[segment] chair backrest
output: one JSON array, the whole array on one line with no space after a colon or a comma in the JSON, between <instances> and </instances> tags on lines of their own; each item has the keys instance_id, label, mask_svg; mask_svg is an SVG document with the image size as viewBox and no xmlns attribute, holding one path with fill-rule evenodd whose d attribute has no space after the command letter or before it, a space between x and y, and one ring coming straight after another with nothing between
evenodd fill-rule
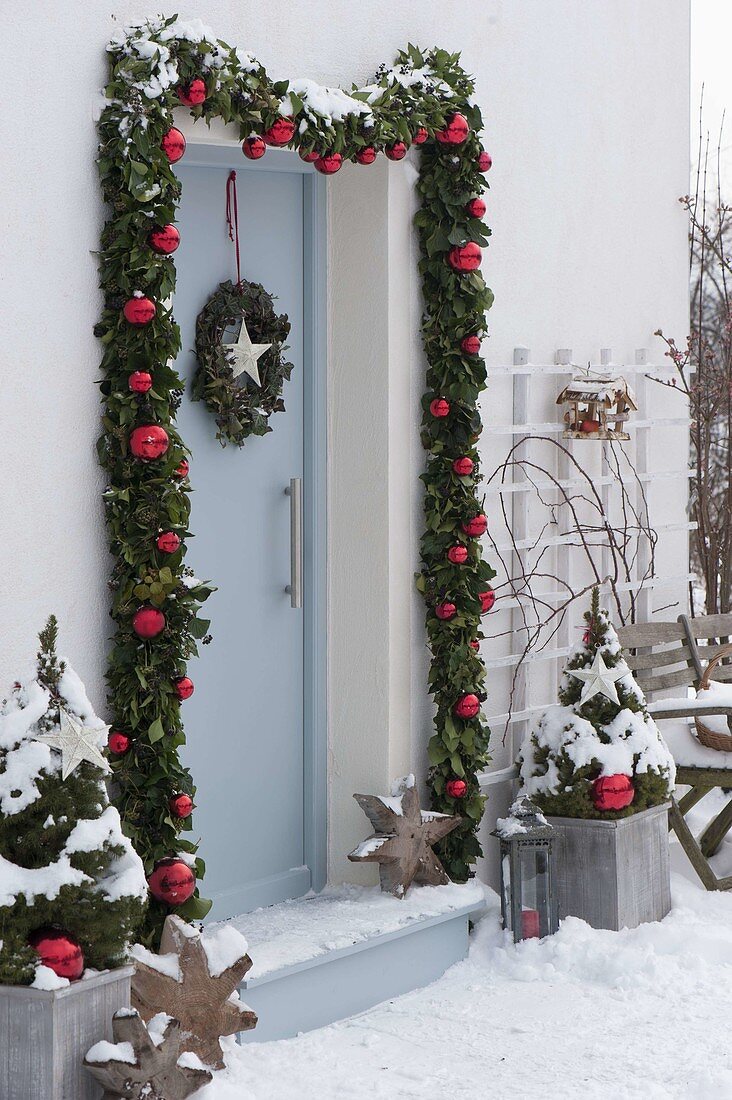
<instances>
[{"instance_id":1,"label":"chair backrest","mask_svg":"<svg viewBox=\"0 0 732 1100\"><path fill-rule=\"evenodd\" d=\"M682 615L676 622L657 622L636 624L620 628L617 633L625 652L626 660L645 694L671 689L683 689L697 684L705 667L732 635L732 614L713 616L703 616L692 619ZM732 681L732 664L719 665L714 673L714 680Z\"/></svg>"}]
</instances>

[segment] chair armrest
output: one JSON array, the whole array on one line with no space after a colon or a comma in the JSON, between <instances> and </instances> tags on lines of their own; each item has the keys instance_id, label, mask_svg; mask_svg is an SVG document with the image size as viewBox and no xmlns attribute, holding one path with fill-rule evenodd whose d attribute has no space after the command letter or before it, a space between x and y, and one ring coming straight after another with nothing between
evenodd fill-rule
<instances>
[{"instance_id":1,"label":"chair armrest","mask_svg":"<svg viewBox=\"0 0 732 1100\"><path fill-rule=\"evenodd\" d=\"M654 719L686 717L690 718L707 716L720 715L732 716L732 706L715 705L698 703L694 700L659 700L656 704L650 703L647 709ZM663 705L668 702L668 707Z\"/></svg>"}]
</instances>

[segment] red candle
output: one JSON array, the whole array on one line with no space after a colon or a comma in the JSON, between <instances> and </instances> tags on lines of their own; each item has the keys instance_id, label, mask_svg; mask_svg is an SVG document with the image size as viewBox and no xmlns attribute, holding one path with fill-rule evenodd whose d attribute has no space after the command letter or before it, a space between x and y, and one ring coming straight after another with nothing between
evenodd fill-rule
<instances>
[{"instance_id":1,"label":"red candle","mask_svg":"<svg viewBox=\"0 0 732 1100\"><path fill-rule=\"evenodd\" d=\"M525 908L521 913L522 939L536 938L540 938L539 911Z\"/></svg>"}]
</instances>

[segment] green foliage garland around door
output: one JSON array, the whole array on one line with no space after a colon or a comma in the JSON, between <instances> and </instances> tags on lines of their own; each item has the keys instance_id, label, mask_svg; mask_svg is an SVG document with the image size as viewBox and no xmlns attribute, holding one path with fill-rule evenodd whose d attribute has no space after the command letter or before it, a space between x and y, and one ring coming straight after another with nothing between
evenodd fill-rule
<instances>
[{"instance_id":1,"label":"green foliage garland around door","mask_svg":"<svg viewBox=\"0 0 732 1100\"><path fill-rule=\"evenodd\" d=\"M344 96L304 82L273 82L256 59L217 41L199 26L173 17L152 19L124 31L109 45L110 72L99 130L99 172L108 214L101 241L100 270L105 309L95 330L105 348L102 361L104 416L98 454L109 478L105 501L114 565L111 582L115 628L108 678L114 729L129 739L129 747L112 758L122 820L150 872L160 859L182 852L191 861L197 846L182 835L192 829L192 817L178 818L171 811L171 799L180 793L195 794L193 780L178 758L184 739L178 683L209 626L197 613L212 587L196 580L184 564L190 507L187 451L174 422L184 385L171 365L180 349L180 335L169 305L175 286L175 220L181 187L172 165L184 152L184 139L174 127L173 108L185 103L194 117L234 124L245 143L258 135L286 144L327 174L347 159L366 165L379 153L401 160L410 144L420 145L417 220L424 301L423 339L428 363L422 438L428 454L420 584L428 604L427 627L432 656L430 687L436 702L436 729L429 745L433 809L465 816L464 824L444 841L440 855L450 876L463 881L480 850L475 833L484 807L476 775L487 765L488 731L473 704L483 698L484 667L476 648L491 568L481 560L477 399L485 384L485 367L478 351L492 297L478 269L488 232L482 222L484 177L491 161L480 145L481 114L471 101L473 83L460 66L458 56L436 49L424 54L410 45L391 68L379 68L372 84ZM154 944L169 907L155 900L149 908L147 938ZM201 917L208 905L196 894L176 910L187 919ZM181 541L173 551L160 549L160 537L170 532ZM455 606L453 618L438 618L434 608L447 603ZM325 116L323 104L336 95L339 109ZM198 879L205 868L195 860Z\"/></svg>"}]
</instances>

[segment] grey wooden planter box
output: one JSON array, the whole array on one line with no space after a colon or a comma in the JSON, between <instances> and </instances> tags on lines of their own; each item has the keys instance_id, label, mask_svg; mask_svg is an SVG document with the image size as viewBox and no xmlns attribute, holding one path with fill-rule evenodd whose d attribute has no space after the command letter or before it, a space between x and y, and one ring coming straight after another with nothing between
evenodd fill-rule
<instances>
[{"instance_id":1,"label":"grey wooden planter box","mask_svg":"<svg viewBox=\"0 0 732 1100\"><path fill-rule=\"evenodd\" d=\"M130 980L135 968L123 967L76 983L59 990L47 991L15 986L0 986L0 1097L4 1100L98 1100L104 1092L82 1065L83 1057L92 1045L102 1039L112 1040L111 1019L116 1010L130 1004Z\"/></svg>"},{"instance_id":2,"label":"grey wooden planter box","mask_svg":"<svg viewBox=\"0 0 732 1100\"><path fill-rule=\"evenodd\" d=\"M622 819L605 820L547 817L556 832L558 906L560 920L569 915L580 917L594 927L615 930L635 927L642 923L662 920L671 908L668 833L668 811L671 805L667 803Z\"/></svg>"}]
</instances>

